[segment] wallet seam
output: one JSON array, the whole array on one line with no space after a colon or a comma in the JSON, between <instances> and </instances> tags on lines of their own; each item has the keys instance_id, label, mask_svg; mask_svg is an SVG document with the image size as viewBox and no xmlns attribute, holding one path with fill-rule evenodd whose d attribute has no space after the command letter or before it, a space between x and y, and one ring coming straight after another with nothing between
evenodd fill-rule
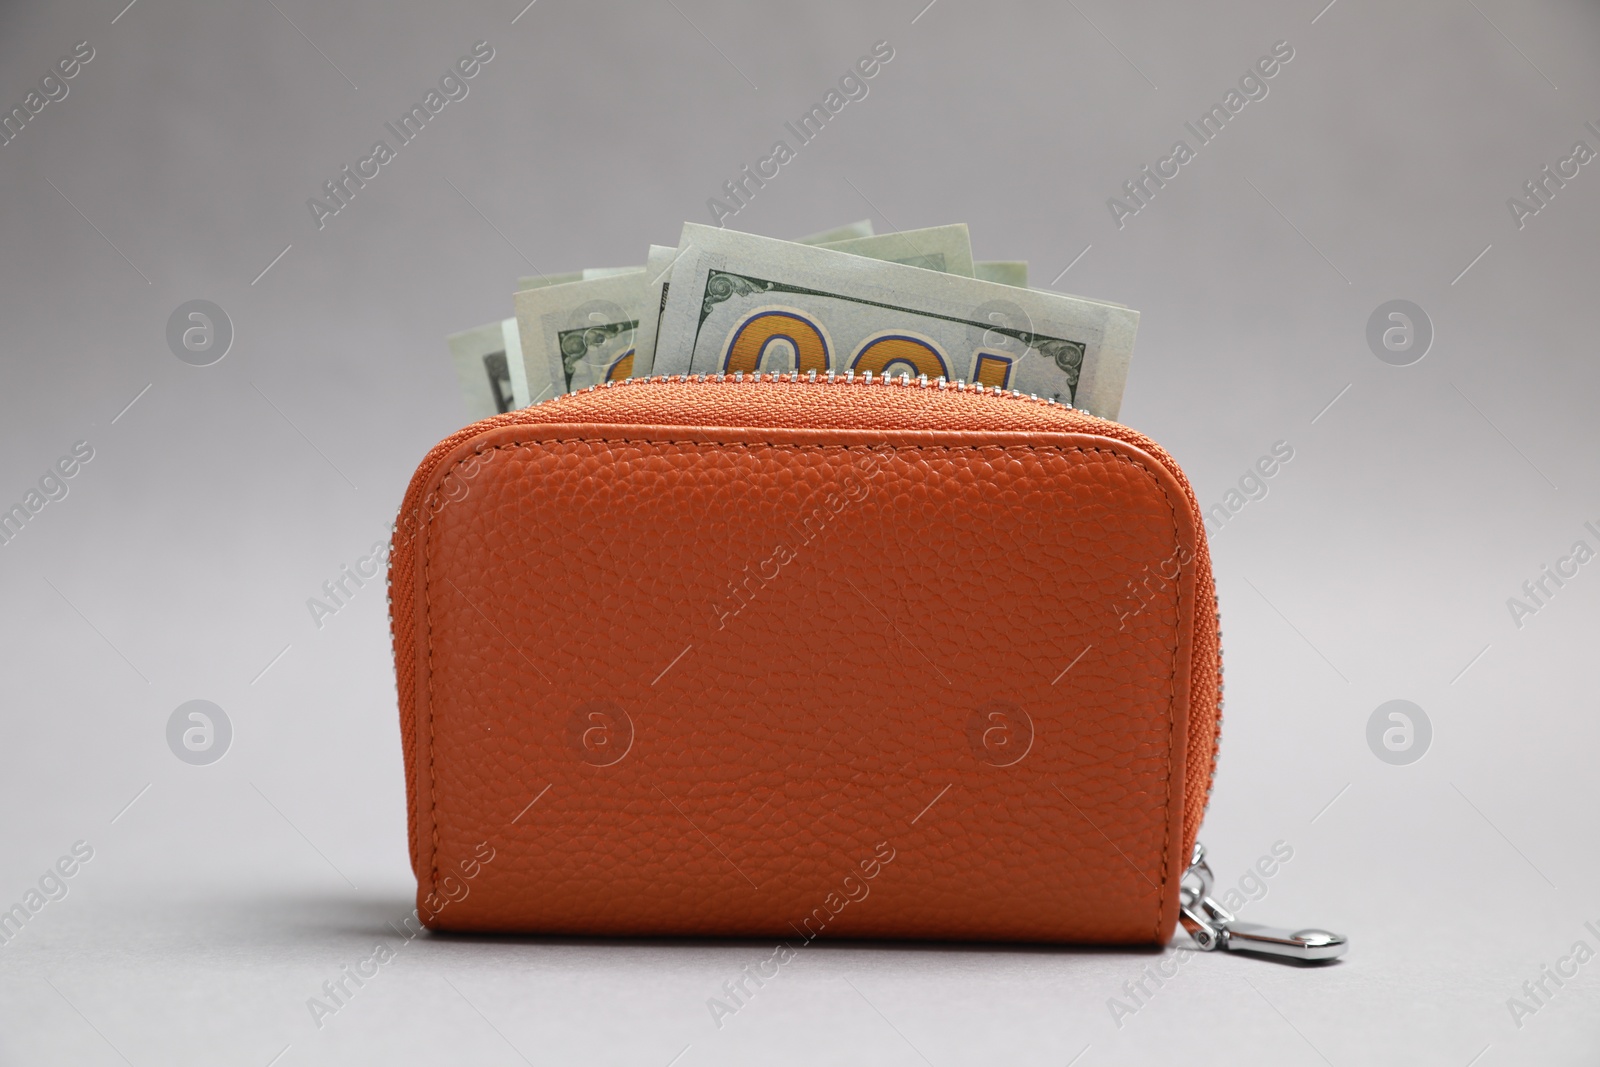
<instances>
[{"instance_id":1,"label":"wallet seam","mask_svg":"<svg viewBox=\"0 0 1600 1067\"><path fill-rule=\"evenodd\" d=\"M896 452L973 452L989 450L1103 454L1139 470L1154 483L1168 509L1175 545L1182 534L1170 494L1152 470L1143 462L1112 449L1084 445L1061 446L997 443L950 445L896 445L891 442L863 445L797 442L676 440L647 437L581 437L543 438L494 444L490 450L525 449L537 445L573 445L577 444L693 446L697 448L747 448L754 446L789 450L880 451L886 447ZM422 561L423 604L428 671L428 771L430 818L430 895L438 884L439 829L436 780L434 768L434 685L430 570L434 545L429 537ZM1170 826L1173 808L1175 721L1175 685L1181 646L1181 618L1171 651L1171 670L1168 683L1169 699L1167 710L1167 791L1164 805L1161 859L1161 884L1153 940L1159 942L1170 874ZM476 449L456 460L439 480L449 477L470 460L480 457L485 450ZM424 528L431 527L435 511L424 520Z\"/></svg>"}]
</instances>

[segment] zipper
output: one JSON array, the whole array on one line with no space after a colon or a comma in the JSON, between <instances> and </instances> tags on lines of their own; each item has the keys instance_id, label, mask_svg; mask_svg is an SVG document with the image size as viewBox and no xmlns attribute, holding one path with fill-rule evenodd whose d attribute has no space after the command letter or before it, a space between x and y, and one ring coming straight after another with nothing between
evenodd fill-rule
<instances>
[{"instance_id":1,"label":"zipper","mask_svg":"<svg viewBox=\"0 0 1600 1067\"><path fill-rule=\"evenodd\" d=\"M1343 955L1348 947L1348 939L1343 935L1316 928L1289 929L1239 921L1210 895L1215 878L1206 860L1204 845L1196 841L1190 865L1180 881L1180 923L1203 951L1225 950L1269 955L1304 962L1326 962Z\"/></svg>"}]
</instances>

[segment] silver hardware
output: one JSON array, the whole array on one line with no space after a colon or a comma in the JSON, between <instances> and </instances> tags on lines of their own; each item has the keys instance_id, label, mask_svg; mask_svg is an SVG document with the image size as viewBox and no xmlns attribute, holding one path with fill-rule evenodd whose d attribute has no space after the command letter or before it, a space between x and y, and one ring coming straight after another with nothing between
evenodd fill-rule
<instances>
[{"instance_id":1,"label":"silver hardware","mask_svg":"<svg viewBox=\"0 0 1600 1067\"><path fill-rule=\"evenodd\" d=\"M1190 865L1180 881L1180 922L1201 949L1208 952L1222 949L1278 956L1307 962L1331 960L1341 956L1348 948L1348 939L1343 935L1313 928L1292 930L1239 921L1210 895L1215 878L1207 862L1203 845L1196 841Z\"/></svg>"}]
</instances>

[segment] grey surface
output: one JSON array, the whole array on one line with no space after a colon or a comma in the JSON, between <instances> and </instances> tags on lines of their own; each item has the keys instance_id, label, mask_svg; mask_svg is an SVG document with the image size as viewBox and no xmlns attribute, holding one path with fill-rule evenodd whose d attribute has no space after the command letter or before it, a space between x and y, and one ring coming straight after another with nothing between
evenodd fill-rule
<instances>
[{"instance_id":1,"label":"grey surface","mask_svg":"<svg viewBox=\"0 0 1600 1067\"><path fill-rule=\"evenodd\" d=\"M0 556L2 906L16 901L78 839L96 855L0 954L0 1059L7 1063L518 1063L932 1062L1113 1063L1581 1064L1600 1057L1600 961L1590 961L1518 1028L1506 1001L1599 925L1594 642L1600 563L1590 563L1519 629L1505 602L1599 520L1593 312L1600 169L1590 164L1519 230L1505 202L1600 120L1594 5L1470 0L1205 5L1023 4L763 5L691 0L632 5L521 4L226 3L9 4L0 16L0 102L9 107L80 39L98 55L0 156L0 311L4 317L0 498L8 507L80 438L96 456ZM968 220L979 257L1029 258L1036 283L1060 287L1137 306L1144 316L1122 416L1175 451L1209 507L1278 439L1296 456L1215 538L1228 664L1222 763L1204 834L1224 885L1281 839L1296 851L1244 917L1348 931L1349 960L1321 971L1199 956L1119 1028L1106 1005L1154 957L1135 953L917 946L813 946L719 1030L705 1002L769 945L416 940L319 1030L305 1002L410 911L401 762L381 586L368 585L318 631L305 602L381 536L424 449L463 421L443 336L507 314L515 276L639 259L772 141L878 38L897 56L733 224L790 236L871 214L881 231ZM304 204L480 37L497 56L420 136L319 233ZM1282 38L1297 56L1229 126L1119 231L1105 203ZM233 349L209 368L183 364L166 348L167 315L190 299L212 299L232 317ZM1394 298L1424 307L1436 334L1426 359L1395 368L1367 349L1368 314ZM209 767L184 764L166 746L168 716L192 699L214 700L232 720L233 748ZM1414 700L1434 728L1425 759L1394 767L1367 749L1368 716L1389 699Z\"/></svg>"}]
</instances>

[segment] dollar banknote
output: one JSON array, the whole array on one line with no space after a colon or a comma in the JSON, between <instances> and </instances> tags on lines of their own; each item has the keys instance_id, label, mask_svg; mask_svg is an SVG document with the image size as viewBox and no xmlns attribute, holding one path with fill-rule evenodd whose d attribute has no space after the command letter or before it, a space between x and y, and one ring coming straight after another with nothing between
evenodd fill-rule
<instances>
[{"instance_id":1,"label":"dollar banknote","mask_svg":"<svg viewBox=\"0 0 1600 1067\"><path fill-rule=\"evenodd\" d=\"M1015 287L688 223L683 229L659 327L653 370L657 374L810 370L939 377L1022 391L1073 405L1109 419L1118 414L1139 313L1108 304Z\"/></svg>"},{"instance_id":2,"label":"dollar banknote","mask_svg":"<svg viewBox=\"0 0 1600 1067\"><path fill-rule=\"evenodd\" d=\"M584 268L581 273L581 280L590 280L635 272L644 269L640 266L634 265L633 266L588 268Z\"/></svg>"},{"instance_id":3,"label":"dollar banknote","mask_svg":"<svg viewBox=\"0 0 1600 1067\"><path fill-rule=\"evenodd\" d=\"M861 220L856 222L811 234L797 239L796 244L817 245L835 241L871 236L875 233L871 220Z\"/></svg>"},{"instance_id":4,"label":"dollar banknote","mask_svg":"<svg viewBox=\"0 0 1600 1067\"><path fill-rule=\"evenodd\" d=\"M510 364L522 362L517 321L511 318L454 334L447 338L459 387L467 408L469 419L474 421L507 411L516 406L511 384Z\"/></svg>"},{"instance_id":5,"label":"dollar banknote","mask_svg":"<svg viewBox=\"0 0 1600 1067\"><path fill-rule=\"evenodd\" d=\"M961 223L823 243L817 246L869 258L919 267L969 277L975 276L967 224Z\"/></svg>"},{"instance_id":6,"label":"dollar banknote","mask_svg":"<svg viewBox=\"0 0 1600 1067\"><path fill-rule=\"evenodd\" d=\"M822 242L812 241L813 245L885 261L902 263L972 277L973 273L969 233L966 224L954 224L884 235L874 235ZM651 245L646 268L649 285L645 304L646 312L640 326L635 363L635 376L648 376L654 373L654 355L661 313L673 266L681 250L667 246ZM829 232L836 233L858 227L871 228L868 221Z\"/></svg>"},{"instance_id":7,"label":"dollar banknote","mask_svg":"<svg viewBox=\"0 0 1600 1067\"><path fill-rule=\"evenodd\" d=\"M977 261L974 265L976 277L982 280L1023 288L1028 288L1028 265L1026 261Z\"/></svg>"},{"instance_id":8,"label":"dollar banknote","mask_svg":"<svg viewBox=\"0 0 1600 1067\"><path fill-rule=\"evenodd\" d=\"M582 270L573 272L557 273L541 275L525 276L518 279L516 291L520 291L582 280L583 276Z\"/></svg>"},{"instance_id":9,"label":"dollar banknote","mask_svg":"<svg viewBox=\"0 0 1600 1067\"><path fill-rule=\"evenodd\" d=\"M648 275L652 280L645 307L656 310L657 314L648 314L641 320L639 333L636 337L634 360L629 366L630 372L621 377L650 375L663 288L670 275L670 264L678 251L674 247L650 245L653 258L658 251L664 254ZM556 388L552 379L535 368L530 374L526 368L513 368L513 404L520 407L551 395L592 384L592 375L579 371L580 384L570 384L567 390ZM517 288L518 292L631 273L641 268L635 267L586 268L582 271L519 277ZM873 236L871 220L862 220L800 238L799 243L814 244ZM551 387L546 391L541 388L527 389L529 380Z\"/></svg>"},{"instance_id":10,"label":"dollar banknote","mask_svg":"<svg viewBox=\"0 0 1600 1067\"><path fill-rule=\"evenodd\" d=\"M633 376L635 337L646 293L646 272L640 268L627 273L521 291L514 298L522 350L521 385L514 368L512 380L516 403L519 407L607 380L620 380Z\"/></svg>"},{"instance_id":11,"label":"dollar banknote","mask_svg":"<svg viewBox=\"0 0 1600 1067\"><path fill-rule=\"evenodd\" d=\"M661 317L673 267L679 255L679 248L652 244L649 248L645 270L646 290L636 340L636 352L633 368L633 377L647 377L653 374L654 358Z\"/></svg>"}]
</instances>

